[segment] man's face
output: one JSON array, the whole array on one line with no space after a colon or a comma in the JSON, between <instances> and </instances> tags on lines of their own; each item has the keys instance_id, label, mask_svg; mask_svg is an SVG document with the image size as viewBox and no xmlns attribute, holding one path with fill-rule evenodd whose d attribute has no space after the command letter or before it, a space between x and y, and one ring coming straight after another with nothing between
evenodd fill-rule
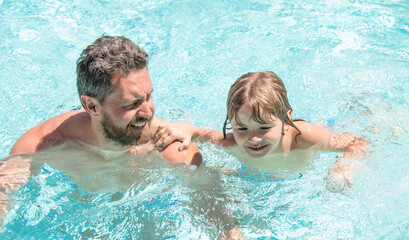
<instances>
[{"instance_id":1,"label":"man's face","mask_svg":"<svg viewBox=\"0 0 409 240\"><path fill-rule=\"evenodd\" d=\"M153 86L149 75L146 68L134 71L125 76L120 76L119 72L113 79L114 91L107 97L102 105L102 115L101 124L103 133L106 139L113 141L123 146L138 144L143 131L147 128L149 128L154 115L154 104L152 98Z\"/></svg>"}]
</instances>

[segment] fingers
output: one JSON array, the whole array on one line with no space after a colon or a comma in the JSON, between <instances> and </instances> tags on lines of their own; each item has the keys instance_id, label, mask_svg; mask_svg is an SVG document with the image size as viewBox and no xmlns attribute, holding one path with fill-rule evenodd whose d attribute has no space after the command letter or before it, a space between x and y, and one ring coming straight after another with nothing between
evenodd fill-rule
<instances>
[{"instance_id":1,"label":"fingers","mask_svg":"<svg viewBox=\"0 0 409 240\"><path fill-rule=\"evenodd\" d=\"M169 129L163 126L159 126L154 136L153 137L152 142L155 146L155 149L157 149L160 151L167 147L166 146L170 144L169 141L170 141L169 138L171 138Z\"/></svg>"},{"instance_id":2,"label":"fingers","mask_svg":"<svg viewBox=\"0 0 409 240\"><path fill-rule=\"evenodd\" d=\"M169 145L173 143L175 141L180 141L182 142L177 150L181 151L186 150L191 143L191 136L190 132L186 130L183 126L185 126L175 123L171 123L173 124L162 125L158 127L152 139L152 142L159 151L161 151Z\"/></svg>"},{"instance_id":3,"label":"fingers","mask_svg":"<svg viewBox=\"0 0 409 240\"><path fill-rule=\"evenodd\" d=\"M191 143L191 138L187 137L186 137L184 141L183 139L183 141L179 147L179 151L182 151L187 149Z\"/></svg>"},{"instance_id":4,"label":"fingers","mask_svg":"<svg viewBox=\"0 0 409 240\"><path fill-rule=\"evenodd\" d=\"M327 188L330 192L347 194L353 192L354 187L353 183L353 179L346 177L344 173L332 173L330 172L325 178Z\"/></svg>"},{"instance_id":5,"label":"fingers","mask_svg":"<svg viewBox=\"0 0 409 240\"><path fill-rule=\"evenodd\" d=\"M154 136L152 141L157 149L161 151L165 148L170 144L177 140L181 141L185 141L186 140L182 133L176 130L172 129L168 127L162 127L161 129L157 130L157 131ZM188 140L187 143L190 143L190 140Z\"/></svg>"},{"instance_id":6,"label":"fingers","mask_svg":"<svg viewBox=\"0 0 409 240\"><path fill-rule=\"evenodd\" d=\"M154 146L155 144L155 148L161 151L167 146L165 142L165 139L168 137L163 135L155 142Z\"/></svg>"},{"instance_id":7,"label":"fingers","mask_svg":"<svg viewBox=\"0 0 409 240\"><path fill-rule=\"evenodd\" d=\"M166 131L166 130L164 126L159 126L156 131L153 137L152 142L155 143L163 136Z\"/></svg>"},{"instance_id":8,"label":"fingers","mask_svg":"<svg viewBox=\"0 0 409 240\"><path fill-rule=\"evenodd\" d=\"M174 138L170 135L162 135L162 136L155 144L156 148L160 151L162 151L164 149L176 139Z\"/></svg>"},{"instance_id":9,"label":"fingers","mask_svg":"<svg viewBox=\"0 0 409 240\"><path fill-rule=\"evenodd\" d=\"M186 150L189 146L191 143L191 138L187 137L183 139L176 138L176 137L170 134L163 134L155 143L155 148L161 151L167 147L169 145L176 141L182 141L178 149L180 151Z\"/></svg>"}]
</instances>

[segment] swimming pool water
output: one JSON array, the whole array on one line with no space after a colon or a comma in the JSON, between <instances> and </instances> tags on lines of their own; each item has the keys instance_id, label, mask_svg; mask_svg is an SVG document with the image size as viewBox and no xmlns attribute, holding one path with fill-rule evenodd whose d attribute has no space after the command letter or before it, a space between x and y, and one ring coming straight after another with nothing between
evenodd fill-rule
<instances>
[{"instance_id":1,"label":"swimming pool water","mask_svg":"<svg viewBox=\"0 0 409 240\"><path fill-rule=\"evenodd\" d=\"M214 239L232 226L237 226L248 239L409 239L409 173L408 144L409 40L408 1L331 1L272 1L264 0L242 1L157 1L14 1L2 0L0 4L0 135L1 157L7 156L15 140L28 129L53 116L80 107L75 85L75 62L81 50L102 34L123 35L139 44L150 54L149 71L155 87L154 98L157 116L173 121L188 121L199 126L220 129L225 117L225 101L229 87L241 74L251 71L275 71L286 84L294 117L321 124L320 119L331 119L334 123L333 131L349 131L368 140L373 146L372 155L356 176L354 191L346 194L335 194L328 191L323 181L330 163L336 160L337 153L322 154L301 179L275 182L227 174L213 169L220 164L230 171L239 168L239 162L225 152L209 144L200 145L208 168L198 172L169 165L157 167L142 162L138 171L108 166L83 184L107 178L111 182L104 193L92 193L83 189L71 175L48 164L41 166L41 172L33 177L27 185L14 195L14 205L4 222L0 235L2 239L82 238L197 239ZM127 189L114 188L126 182ZM73 156L71 160L80 161L82 156ZM47 157L59 158L58 153Z\"/></svg>"}]
</instances>

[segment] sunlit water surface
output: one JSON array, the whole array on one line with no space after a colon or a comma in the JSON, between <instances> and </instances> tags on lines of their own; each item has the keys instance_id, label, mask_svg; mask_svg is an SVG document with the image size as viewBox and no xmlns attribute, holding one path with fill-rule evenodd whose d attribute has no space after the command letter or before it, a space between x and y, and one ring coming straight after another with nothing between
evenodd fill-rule
<instances>
[{"instance_id":1,"label":"sunlit water surface","mask_svg":"<svg viewBox=\"0 0 409 240\"><path fill-rule=\"evenodd\" d=\"M125 1L16 1L0 0L0 134L1 156L6 157L16 139L27 130L52 116L80 107L75 85L75 62L81 50L103 34L124 35L142 46L150 55L149 71L155 86L154 99L158 116L171 121L188 121L198 126L220 129L225 117L225 100L229 86L242 74L251 71L274 71L285 81L295 116L322 125L329 123L331 132L347 131L363 137L371 143L373 151L369 160L356 175L353 192L338 194L329 192L323 180L330 164L340 155L332 153L321 154L302 178L277 182L266 180L261 177L229 174L241 168L238 161L223 150L209 144L199 144L208 168L193 170L185 167L118 157L114 160L95 164L99 168L86 179L76 178L75 171L58 171L58 163L75 162L79 169L94 169L90 157L53 151L33 156L56 165L40 164L35 168L37 172L23 188L13 195L14 205L5 219L0 234L0 239L68 239L72 238L141 239L216 239L236 225L247 239L409 239L409 157L408 142L409 42L408 1L264 1ZM119 162L134 161L134 168L124 168ZM93 184L97 184L100 191L92 191ZM220 166L229 171L219 171Z\"/></svg>"}]
</instances>

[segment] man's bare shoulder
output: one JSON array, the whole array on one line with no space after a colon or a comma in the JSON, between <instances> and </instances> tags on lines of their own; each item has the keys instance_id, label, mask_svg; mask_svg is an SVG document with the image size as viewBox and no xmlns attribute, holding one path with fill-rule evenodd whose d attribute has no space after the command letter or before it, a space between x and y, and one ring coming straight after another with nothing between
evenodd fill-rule
<instances>
[{"instance_id":1,"label":"man's bare shoulder","mask_svg":"<svg viewBox=\"0 0 409 240\"><path fill-rule=\"evenodd\" d=\"M91 126L91 118L89 114L84 110L78 110L72 111L57 116L56 123L57 127L56 130L66 138L77 139L85 142L89 142L86 139L89 134Z\"/></svg>"},{"instance_id":2,"label":"man's bare shoulder","mask_svg":"<svg viewBox=\"0 0 409 240\"><path fill-rule=\"evenodd\" d=\"M66 138L78 138L80 140L87 122L87 113L83 110L76 110L61 114L49 119L38 125L32 128L22 135L16 142L11 150L10 154L27 153L33 153L43 149L59 145L63 143Z\"/></svg>"}]
</instances>

